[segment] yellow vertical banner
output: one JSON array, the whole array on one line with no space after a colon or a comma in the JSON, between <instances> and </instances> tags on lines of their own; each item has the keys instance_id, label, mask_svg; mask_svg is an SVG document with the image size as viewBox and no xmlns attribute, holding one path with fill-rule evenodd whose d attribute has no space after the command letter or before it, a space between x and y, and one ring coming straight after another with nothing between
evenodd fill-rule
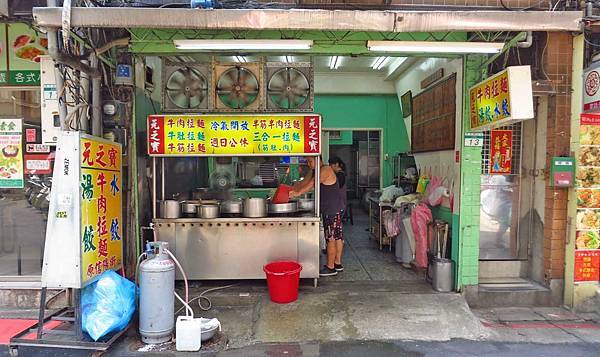
<instances>
[{"instance_id":1,"label":"yellow vertical banner","mask_svg":"<svg viewBox=\"0 0 600 357\"><path fill-rule=\"evenodd\" d=\"M82 286L92 281L106 270L115 270L120 268L122 264L122 250L123 230L122 205L121 146L116 143L89 136L82 136L80 143L80 177L81 225L81 256Z\"/></svg>"}]
</instances>

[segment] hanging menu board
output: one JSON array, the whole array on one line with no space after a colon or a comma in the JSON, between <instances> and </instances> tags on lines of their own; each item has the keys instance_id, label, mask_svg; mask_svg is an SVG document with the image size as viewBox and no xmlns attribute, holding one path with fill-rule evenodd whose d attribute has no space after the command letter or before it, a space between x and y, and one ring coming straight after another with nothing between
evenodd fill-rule
<instances>
[{"instance_id":1,"label":"hanging menu board","mask_svg":"<svg viewBox=\"0 0 600 357\"><path fill-rule=\"evenodd\" d=\"M575 260L575 282L600 282L600 115L590 114L582 114L580 124L580 149L577 164L577 171L576 175L577 187L576 243Z\"/></svg>"},{"instance_id":2,"label":"hanging menu board","mask_svg":"<svg viewBox=\"0 0 600 357\"><path fill-rule=\"evenodd\" d=\"M152 115L147 118L148 140L148 152L150 156L215 156L238 155L281 155L296 154L301 155L320 153L321 118L317 115L250 115Z\"/></svg>"},{"instance_id":3,"label":"hanging menu board","mask_svg":"<svg viewBox=\"0 0 600 357\"><path fill-rule=\"evenodd\" d=\"M453 150L455 146L456 95L456 73L428 89L424 91L413 98L412 109L411 132L411 152L420 152L446 150Z\"/></svg>"}]
</instances>

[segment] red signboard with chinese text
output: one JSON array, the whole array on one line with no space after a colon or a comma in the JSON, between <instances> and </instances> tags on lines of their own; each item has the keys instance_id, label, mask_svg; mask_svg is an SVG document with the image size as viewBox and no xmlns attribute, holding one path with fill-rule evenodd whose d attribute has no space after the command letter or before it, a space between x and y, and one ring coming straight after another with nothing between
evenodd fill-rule
<instances>
[{"instance_id":1,"label":"red signboard with chinese text","mask_svg":"<svg viewBox=\"0 0 600 357\"><path fill-rule=\"evenodd\" d=\"M25 128L26 136L26 142L29 143L35 143L36 141L36 129L34 128L27 128L26 130Z\"/></svg>"},{"instance_id":2,"label":"red signboard with chinese text","mask_svg":"<svg viewBox=\"0 0 600 357\"><path fill-rule=\"evenodd\" d=\"M575 250L575 282L589 282L591 281L596 282L600 281L600 250Z\"/></svg>"},{"instance_id":3,"label":"red signboard with chinese text","mask_svg":"<svg viewBox=\"0 0 600 357\"><path fill-rule=\"evenodd\" d=\"M303 155L320 153L321 117L317 115L249 115L152 115L148 117L148 152L150 156L214 156L237 155L285 155L294 154Z\"/></svg>"},{"instance_id":4,"label":"red signboard with chinese text","mask_svg":"<svg viewBox=\"0 0 600 357\"><path fill-rule=\"evenodd\" d=\"M489 174L510 174L512 167L512 130L492 130L490 135Z\"/></svg>"},{"instance_id":5,"label":"red signboard with chinese text","mask_svg":"<svg viewBox=\"0 0 600 357\"><path fill-rule=\"evenodd\" d=\"M50 153L48 154L24 154L24 173L29 175L34 174L52 174L52 162L54 159L54 153Z\"/></svg>"}]
</instances>

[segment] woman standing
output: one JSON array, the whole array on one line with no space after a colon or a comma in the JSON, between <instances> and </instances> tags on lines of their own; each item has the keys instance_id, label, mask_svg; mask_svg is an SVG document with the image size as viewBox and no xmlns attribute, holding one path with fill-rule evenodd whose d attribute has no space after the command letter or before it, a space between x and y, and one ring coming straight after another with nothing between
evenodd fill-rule
<instances>
[{"instance_id":1,"label":"woman standing","mask_svg":"<svg viewBox=\"0 0 600 357\"><path fill-rule=\"evenodd\" d=\"M328 165L321 165L319 174L320 180L320 210L323 220L325 234L327 253L327 262L320 271L320 276L333 276L344 270L341 261L343 246L343 236L341 214L344 206L336 174L332 167ZM307 160L308 167L313 171L311 175L295 185L289 194L290 198L299 196L313 189L314 185L314 181L315 159L310 156Z\"/></svg>"},{"instance_id":2,"label":"woman standing","mask_svg":"<svg viewBox=\"0 0 600 357\"><path fill-rule=\"evenodd\" d=\"M329 160L329 164L336 174L336 176L340 190L340 194L342 199L342 217L347 209L347 195L346 172L346 166L344 162L338 157L331 157Z\"/></svg>"}]
</instances>

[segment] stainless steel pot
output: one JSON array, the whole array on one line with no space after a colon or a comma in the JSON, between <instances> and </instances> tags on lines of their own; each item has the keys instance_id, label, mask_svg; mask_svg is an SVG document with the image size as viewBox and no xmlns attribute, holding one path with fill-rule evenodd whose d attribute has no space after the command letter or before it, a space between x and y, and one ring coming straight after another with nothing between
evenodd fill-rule
<instances>
[{"instance_id":1,"label":"stainless steel pot","mask_svg":"<svg viewBox=\"0 0 600 357\"><path fill-rule=\"evenodd\" d=\"M209 219L218 218L219 216L219 205L217 204L201 204L198 208L198 213L199 217L205 219Z\"/></svg>"},{"instance_id":2,"label":"stainless steel pot","mask_svg":"<svg viewBox=\"0 0 600 357\"><path fill-rule=\"evenodd\" d=\"M200 201L181 201L181 213L185 215L191 215L195 216L196 215L198 210L198 206L200 205Z\"/></svg>"},{"instance_id":3,"label":"stainless steel pot","mask_svg":"<svg viewBox=\"0 0 600 357\"><path fill-rule=\"evenodd\" d=\"M243 201L243 216L249 218L259 218L267 216L267 206L265 198L245 198Z\"/></svg>"},{"instance_id":4,"label":"stainless steel pot","mask_svg":"<svg viewBox=\"0 0 600 357\"><path fill-rule=\"evenodd\" d=\"M159 205L159 218L179 218L181 214L181 206L179 201L173 200L161 200L163 201L158 201Z\"/></svg>"},{"instance_id":5,"label":"stainless steel pot","mask_svg":"<svg viewBox=\"0 0 600 357\"><path fill-rule=\"evenodd\" d=\"M268 210L269 214L288 214L297 212L298 208L297 203L296 201L291 201L287 203L269 203L268 206Z\"/></svg>"},{"instance_id":6,"label":"stainless steel pot","mask_svg":"<svg viewBox=\"0 0 600 357\"><path fill-rule=\"evenodd\" d=\"M315 207L315 201L312 199L304 198L300 198L302 199L298 199L298 210L301 211L314 211Z\"/></svg>"},{"instance_id":7,"label":"stainless steel pot","mask_svg":"<svg viewBox=\"0 0 600 357\"><path fill-rule=\"evenodd\" d=\"M235 199L231 200L223 201L220 206L220 210L222 214L241 214L243 209L243 204L241 200L239 199Z\"/></svg>"},{"instance_id":8,"label":"stainless steel pot","mask_svg":"<svg viewBox=\"0 0 600 357\"><path fill-rule=\"evenodd\" d=\"M194 200L198 200L209 199L210 197L210 189L208 188L196 188L192 193L193 198Z\"/></svg>"}]
</instances>

